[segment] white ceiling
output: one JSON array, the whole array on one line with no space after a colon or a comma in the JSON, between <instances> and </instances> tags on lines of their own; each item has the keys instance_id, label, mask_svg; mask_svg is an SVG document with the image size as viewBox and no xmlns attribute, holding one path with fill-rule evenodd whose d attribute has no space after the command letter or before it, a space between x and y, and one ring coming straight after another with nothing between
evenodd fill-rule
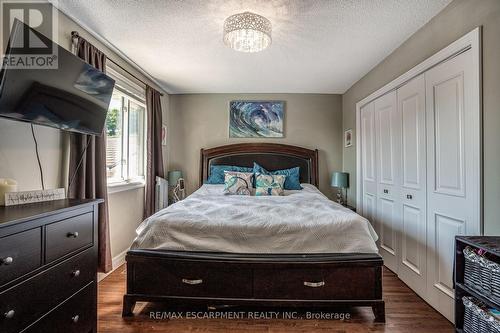
<instances>
[{"instance_id":1,"label":"white ceiling","mask_svg":"<svg viewBox=\"0 0 500 333\"><path fill-rule=\"evenodd\" d=\"M173 93L343 93L448 4L450 0L180 0L58 0L58 7L63 11L107 40L160 82L167 91ZM222 41L222 28L225 17L248 10L267 17L273 24L273 44L261 53L247 54L234 51L226 47Z\"/></svg>"}]
</instances>

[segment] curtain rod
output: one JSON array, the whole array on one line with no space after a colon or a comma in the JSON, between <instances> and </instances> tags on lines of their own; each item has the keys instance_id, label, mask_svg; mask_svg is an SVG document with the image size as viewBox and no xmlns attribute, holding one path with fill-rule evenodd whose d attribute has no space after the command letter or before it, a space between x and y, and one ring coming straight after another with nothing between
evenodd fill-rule
<instances>
[{"instance_id":1,"label":"curtain rod","mask_svg":"<svg viewBox=\"0 0 500 333\"><path fill-rule=\"evenodd\" d=\"M107 56L106 57L107 61L108 60L125 72L129 75L131 76L142 83L147 86L151 86L149 84L144 81L133 74L122 66L117 62ZM80 38L85 40L88 42L85 38L81 37L77 31L72 31L71 33L71 37L74 38ZM160 96L164 96L164 94L160 92Z\"/></svg>"}]
</instances>

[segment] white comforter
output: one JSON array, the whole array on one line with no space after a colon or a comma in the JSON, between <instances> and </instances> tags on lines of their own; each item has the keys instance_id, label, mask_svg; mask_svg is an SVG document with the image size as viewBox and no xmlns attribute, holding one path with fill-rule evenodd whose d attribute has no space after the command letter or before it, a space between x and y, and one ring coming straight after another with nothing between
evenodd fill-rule
<instances>
[{"instance_id":1,"label":"white comforter","mask_svg":"<svg viewBox=\"0 0 500 333\"><path fill-rule=\"evenodd\" d=\"M376 241L377 236L370 223L364 218L350 210L328 199L314 185L302 184L304 189L300 191L286 191L285 196L242 196L222 194L223 185L205 185L184 200L174 204L145 220L137 229L138 235L131 248L242 253L377 253Z\"/></svg>"}]
</instances>

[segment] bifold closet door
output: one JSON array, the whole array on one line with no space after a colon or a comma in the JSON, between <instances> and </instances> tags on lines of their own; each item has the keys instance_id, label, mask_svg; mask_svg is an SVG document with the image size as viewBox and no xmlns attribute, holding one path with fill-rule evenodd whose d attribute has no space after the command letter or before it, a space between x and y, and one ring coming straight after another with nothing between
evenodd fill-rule
<instances>
[{"instance_id":1,"label":"bifold closet door","mask_svg":"<svg viewBox=\"0 0 500 333\"><path fill-rule=\"evenodd\" d=\"M371 222L375 227L377 189L376 170L376 154L375 150L376 146L375 137L375 119L374 104L370 103L361 108L360 113L361 124L360 122L361 140L362 170L361 174L362 180L362 207L361 214Z\"/></svg>"},{"instance_id":2,"label":"bifold closet door","mask_svg":"<svg viewBox=\"0 0 500 333\"><path fill-rule=\"evenodd\" d=\"M400 229L400 190L399 185L400 157L400 118L397 109L396 90L374 100L375 126L377 185L377 213L375 219L376 230L379 236L379 248L385 264L393 272L398 273L399 242L398 241Z\"/></svg>"},{"instance_id":3,"label":"bifold closet door","mask_svg":"<svg viewBox=\"0 0 500 333\"><path fill-rule=\"evenodd\" d=\"M480 233L480 111L476 103L479 84L474 76L472 51L467 51L425 72L426 88L427 150L427 239L428 247L427 286L428 302L451 321L453 321L453 299L454 295L453 280L454 236L463 234L474 235Z\"/></svg>"},{"instance_id":4,"label":"bifold closet door","mask_svg":"<svg viewBox=\"0 0 500 333\"><path fill-rule=\"evenodd\" d=\"M426 253L427 249L426 236L426 127L425 90L425 80L423 74L408 82L397 91L398 103L398 109L401 119L401 173L400 177L402 210L401 215L401 232L400 243L401 252L398 275L405 283L422 297L426 299Z\"/></svg>"}]
</instances>

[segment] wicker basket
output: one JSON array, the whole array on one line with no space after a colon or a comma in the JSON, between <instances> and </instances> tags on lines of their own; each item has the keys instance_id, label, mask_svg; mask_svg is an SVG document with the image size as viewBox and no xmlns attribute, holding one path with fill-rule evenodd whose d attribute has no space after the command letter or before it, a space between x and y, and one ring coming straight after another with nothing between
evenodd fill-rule
<instances>
[{"instance_id":1,"label":"wicker basket","mask_svg":"<svg viewBox=\"0 0 500 333\"><path fill-rule=\"evenodd\" d=\"M472 248L467 247L463 250L465 262L464 284L474 289L479 291L487 296L490 296L497 301L500 301L500 265L481 256L474 252Z\"/></svg>"},{"instance_id":2,"label":"wicker basket","mask_svg":"<svg viewBox=\"0 0 500 333\"><path fill-rule=\"evenodd\" d=\"M491 315L486 311L484 309L486 306L472 297L464 297L462 298L465 309L463 329L464 333L500 333L500 321Z\"/></svg>"}]
</instances>

